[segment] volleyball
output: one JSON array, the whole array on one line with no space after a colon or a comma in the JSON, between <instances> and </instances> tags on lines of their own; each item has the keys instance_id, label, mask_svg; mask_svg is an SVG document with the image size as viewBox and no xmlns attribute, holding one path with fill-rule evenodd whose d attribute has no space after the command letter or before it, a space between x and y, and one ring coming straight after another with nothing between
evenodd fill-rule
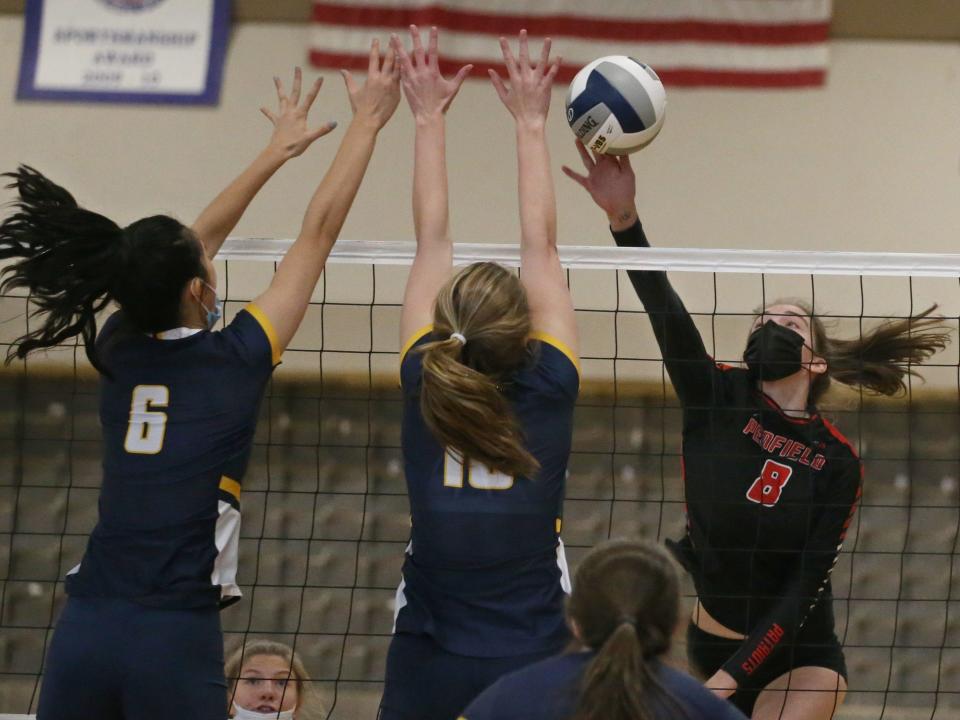
<instances>
[{"instance_id":1,"label":"volleyball","mask_svg":"<svg viewBox=\"0 0 960 720\"><path fill-rule=\"evenodd\" d=\"M566 119L577 137L586 146L599 153L622 155L640 150L652 141L660 131L665 117L666 95L662 82L651 67L629 56L616 55L602 57L590 63L580 70L570 84L566 100Z\"/></svg>"}]
</instances>

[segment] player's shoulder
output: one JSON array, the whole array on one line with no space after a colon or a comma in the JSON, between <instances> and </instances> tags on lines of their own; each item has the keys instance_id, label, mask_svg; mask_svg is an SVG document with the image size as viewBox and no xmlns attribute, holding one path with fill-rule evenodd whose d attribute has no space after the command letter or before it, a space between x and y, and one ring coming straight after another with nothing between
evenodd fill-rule
<instances>
[{"instance_id":1,"label":"player's shoulder","mask_svg":"<svg viewBox=\"0 0 960 720\"><path fill-rule=\"evenodd\" d=\"M569 714L574 708L580 683L579 678L593 654L584 652L576 652L553 656L530 665L500 678L480 694L462 714L461 720L491 720L495 718L523 718L562 717Z\"/></svg>"},{"instance_id":2,"label":"player's shoulder","mask_svg":"<svg viewBox=\"0 0 960 720\"><path fill-rule=\"evenodd\" d=\"M400 352L400 384L404 391L411 392L416 390L419 386L422 369L422 353L418 351L421 346L436 339L434 335L434 329L431 323L416 330L404 343Z\"/></svg>"},{"instance_id":3,"label":"player's shoulder","mask_svg":"<svg viewBox=\"0 0 960 720\"><path fill-rule=\"evenodd\" d=\"M275 330L269 318L256 304L251 302L239 311L227 326L221 330L205 334L205 343L232 358L240 360L244 365L273 369L280 362L282 353Z\"/></svg>"},{"instance_id":4,"label":"player's shoulder","mask_svg":"<svg viewBox=\"0 0 960 720\"><path fill-rule=\"evenodd\" d=\"M859 462L860 458L859 453L853 442L849 439L827 418L820 415L819 418L822 429L823 439L826 444L835 452L841 456L850 458Z\"/></svg>"},{"instance_id":5,"label":"player's shoulder","mask_svg":"<svg viewBox=\"0 0 960 720\"><path fill-rule=\"evenodd\" d=\"M579 392L581 372L579 358L566 343L547 333L536 332L530 335L531 361L524 373L526 382L536 389L558 390L570 399L575 400Z\"/></svg>"}]
</instances>

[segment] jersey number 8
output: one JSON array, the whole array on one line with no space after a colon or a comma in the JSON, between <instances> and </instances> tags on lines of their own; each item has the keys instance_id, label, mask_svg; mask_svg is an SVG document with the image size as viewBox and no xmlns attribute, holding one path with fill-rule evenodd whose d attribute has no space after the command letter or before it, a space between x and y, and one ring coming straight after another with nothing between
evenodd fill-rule
<instances>
[{"instance_id":1,"label":"jersey number 8","mask_svg":"<svg viewBox=\"0 0 960 720\"><path fill-rule=\"evenodd\" d=\"M513 485L513 477L500 472L490 470L481 463L470 462L465 473L462 461L448 450L445 454L444 469L444 487L462 488L464 484L464 475L470 487L482 490L509 490Z\"/></svg>"},{"instance_id":2,"label":"jersey number 8","mask_svg":"<svg viewBox=\"0 0 960 720\"><path fill-rule=\"evenodd\" d=\"M755 480L746 493L748 499L765 507L772 507L776 505L793 471L792 467L767 459L762 469L759 477Z\"/></svg>"},{"instance_id":3,"label":"jersey number 8","mask_svg":"<svg viewBox=\"0 0 960 720\"><path fill-rule=\"evenodd\" d=\"M169 403L169 388L161 385L139 385L133 389L128 427L124 444L125 451L134 454L158 454L163 446L167 418L167 414L154 408L166 408Z\"/></svg>"}]
</instances>

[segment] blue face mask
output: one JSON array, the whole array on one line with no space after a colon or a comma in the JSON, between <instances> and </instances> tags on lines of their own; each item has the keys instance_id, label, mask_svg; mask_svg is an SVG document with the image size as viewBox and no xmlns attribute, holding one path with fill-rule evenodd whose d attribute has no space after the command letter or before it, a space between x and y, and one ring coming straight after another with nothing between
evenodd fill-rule
<instances>
[{"instance_id":1,"label":"blue face mask","mask_svg":"<svg viewBox=\"0 0 960 720\"><path fill-rule=\"evenodd\" d=\"M210 309L201 300L197 300L206 313L206 330L212 330L222 317L223 313L223 302L217 295L216 290L206 282L201 280L202 283L214 293L214 308Z\"/></svg>"}]
</instances>

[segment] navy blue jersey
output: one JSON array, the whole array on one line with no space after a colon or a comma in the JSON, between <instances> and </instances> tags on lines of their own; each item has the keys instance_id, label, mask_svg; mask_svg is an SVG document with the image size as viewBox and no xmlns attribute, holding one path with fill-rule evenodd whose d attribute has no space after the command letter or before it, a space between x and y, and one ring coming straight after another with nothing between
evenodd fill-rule
<instances>
[{"instance_id":1,"label":"navy blue jersey","mask_svg":"<svg viewBox=\"0 0 960 720\"><path fill-rule=\"evenodd\" d=\"M401 361L401 382L404 398L402 445L412 520L411 540L403 568L403 580L397 594L396 632L427 633L445 650L466 656L495 657L529 654L561 647L567 638L562 605L569 586L562 544L559 537L566 473L571 444L573 411L580 383L576 361L562 343L544 336L534 337L530 361L503 385L523 434L525 445L542 466L535 480L492 472L476 463L465 464L439 444L426 425L418 403L423 359L416 347L432 338L428 327L412 340Z\"/></svg>"},{"instance_id":2,"label":"navy blue jersey","mask_svg":"<svg viewBox=\"0 0 960 720\"><path fill-rule=\"evenodd\" d=\"M479 695L462 714L460 720L565 720L573 716L578 704L583 673L594 656L593 652L579 652L550 658L501 678ZM745 716L731 704L718 698L693 678L673 668L657 663L656 673L662 689L685 710L685 715L679 715L674 705L659 698L650 703L650 708L658 720L675 720L683 716L688 720L745 720Z\"/></svg>"},{"instance_id":3,"label":"navy blue jersey","mask_svg":"<svg viewBox=\"0 0 960 720\"><path fill-rule=\"evenodd\" d=\"M99 502L99 520L91 535L82 562L67 575L67 591L75 597L123 597L149 606L177 608L212 606L239 598L236 576L240 489L252 446L260 401L266 384L279 357L271 324L255 305L249 305L222 331L212 332L181 328L152 336L127 328L120 311L107 320L98 338L98 349L112 377L101 377L100 415L103 437L103 480Z\"/></svg>"}]
</instances>

